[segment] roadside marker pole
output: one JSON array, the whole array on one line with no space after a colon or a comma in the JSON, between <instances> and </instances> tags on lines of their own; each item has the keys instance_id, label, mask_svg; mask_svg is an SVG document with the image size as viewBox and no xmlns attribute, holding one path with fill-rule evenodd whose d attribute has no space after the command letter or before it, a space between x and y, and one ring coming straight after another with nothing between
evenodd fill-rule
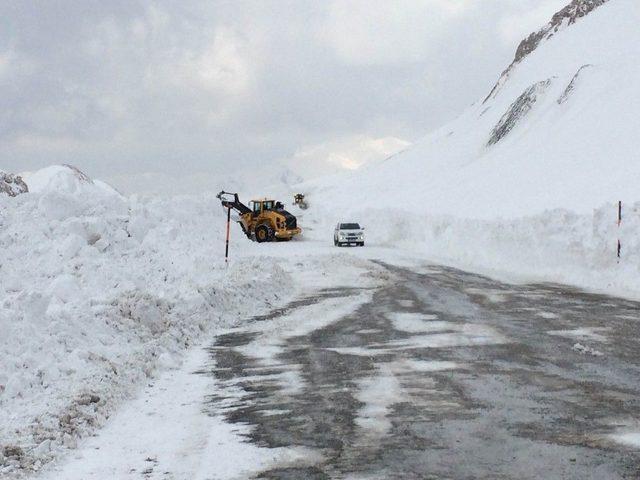
<instances>
[{"instance_id":1,"label":"roadside marker pole","mask_svg":"<svg viewBox=\"0 0 640 480\"><path fill-rule=\"evenodd\" d=\"M622 218L622 201L618 201L618 215L617 220L618 232L617 249L617 253L618 263L619 263L621 256L621 248L620 233L620 229Z\"/></svg>"},{"instance_id":2,"label":"roadside marker pole","mask_svg":"<svg viewBox=\"0 0 640 480\"><path fill-rule=\"evenodd\" d=\"M232 208L228 207L227 218L226 238L225 255L225 264L228 265L229 246L230 232L230 219L231 209Z\"/></svg>"}]
</instances>

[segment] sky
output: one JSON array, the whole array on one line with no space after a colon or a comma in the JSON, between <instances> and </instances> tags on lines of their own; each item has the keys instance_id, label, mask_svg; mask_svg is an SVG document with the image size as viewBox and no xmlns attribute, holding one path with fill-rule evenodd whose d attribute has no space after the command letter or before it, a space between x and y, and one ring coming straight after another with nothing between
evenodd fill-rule
<instances>
[{"instance_id":1,"label":"sky","mask_svg":"<svg viewBox=\"0 0 640 480\"><path fill-rule=\"evenodd\" d=\"M190 178L225 175L248 169L290 170L306 178L343 169L353 169L406 148L486 94L511 59L520 40L543 24L569 0L216 0L201 1L72 0L3 0L0 4L0 168L17 173L59 163L72 163L93 176L131 187L131 179Z\"/></svg>"}]
</instances>

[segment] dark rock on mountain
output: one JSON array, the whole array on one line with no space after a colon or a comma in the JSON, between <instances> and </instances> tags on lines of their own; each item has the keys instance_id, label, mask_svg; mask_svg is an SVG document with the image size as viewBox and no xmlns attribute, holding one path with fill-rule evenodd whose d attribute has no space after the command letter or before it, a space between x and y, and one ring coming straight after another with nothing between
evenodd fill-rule
<instances>
[{"instance_id":1,"label":"dark rock on mountain","mask_svg":"<svg viewBox=\"0 0 640 480\"><path fill-rule=\"evenodd\" d=\"M558 98L557 103L560 104L564 103L574 91L578 80L580 78L582 71L586 68L593 67L589 64L584 64L586 65L581 66L576 73L560 97Z\"/></svg>"},{"instance_id":2,"label":"dark rock on mountain","mask_svg":"<svg viewBox=\"0 0 640 480\"><path fill-rule=\"evenodd\" d=\"M543 40L551 38L556 33L567 26L574 24L581 18L587 15L610 0L572 0L571 3L555 14L547 25L538 31L531 34L520 43L516 51L514 59L507 69L502 73L500 78L484 101L483 103L494 97L515 66L531 53L536 50Z\"/></svg>"},{"instance_id":3,"label":"dark rock on mountain","mask_svg":"<svg viewBox=\"0 0 640 480\"><path fill-rule=\"evenodd\" d=\"M509 108L501 118L497 125L493 129L489 140L486 146L491 146L497 143L505 137L531 110L537 101L539 96L543 94L551 84L552 80L547 78L547 80L536 83L527 88Z\"/></svg>"},{"instance_id":4,"label":"dark rock on mountain","mask_svg":"<svg viewBox=\"0 0 640 480\"><path fill-rule=\"evenodd\" d=\"M0 171L0 193L4 193L8 195L13 197L23 193L28 193L28 185L24 182L20 176Z\"/></svg>"}]
</instances>

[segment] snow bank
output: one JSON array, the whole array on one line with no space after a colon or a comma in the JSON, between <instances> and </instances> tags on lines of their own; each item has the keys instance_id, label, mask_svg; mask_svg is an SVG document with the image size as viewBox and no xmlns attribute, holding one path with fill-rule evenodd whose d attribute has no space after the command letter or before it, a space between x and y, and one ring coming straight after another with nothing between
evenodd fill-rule
<instances>
[{"instance_id":1,"label":"snow bank","mask_svg":"<svg viewBox=\"0 0 640 480\"><path fill-rule=\"evenodd\" d=\"M617 228L617 205L613 203L596 209L590 214L581 214L559 209L514 219L467 219L446 215L419 214L397 209L377 209L352 207L347 209L344 218L360 222L366 227L367 243L403 249L437 262L494 275L516 281L548 281L571 284L594 290L637 297L640 292L640 203L623 206L623 223ZM333 220L328 212L316 213L316 232L330 231ZM621 259L617 260L617 240L619 236L622 244Z\"/></svg>"},{"instance_id":2,"label":"snow bank","mask_svg":"<svg viewBox=\"0 0 640 480\"><path fill-rule=\"evenodd\" d=\"M280 304L295 292L290 275L281 268L282 261L259 256L235 260L227 270L221 260L223 213L218 200L212 196L166 200L134 197L125 198L67 167L52 167L26 177L33 192L15 197L0 195L0 371L0 474L22 469L35 469L102 423L111 410L157 369L178 365L182 351L215 327Z\"/></svg>"}]
</instances>

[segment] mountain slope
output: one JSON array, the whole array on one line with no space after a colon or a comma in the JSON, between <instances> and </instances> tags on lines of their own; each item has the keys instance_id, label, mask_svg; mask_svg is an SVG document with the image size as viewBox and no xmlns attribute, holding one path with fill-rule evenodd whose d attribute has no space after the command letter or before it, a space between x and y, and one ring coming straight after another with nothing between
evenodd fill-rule
<instances>
[{"instance_id":1,"label":"mountain slope","mask_svg":"<svg viewBox=\"0 0 640 480\"><path fill-rule=\"evenodd\" d=\"M357 208L377 197L379 205L393 201L429 214L445 213L474 218L517 217L559 207L578 212L587 212L604 203L624 199L634 200L639 197L640 163L636 157L640 147L640 93L640 68L636 60L640 55L640 4L635 0L612 0L604 4L598 0L575 0L564 10L569 16L556 15L532 48L518 54L487 99L474 104L457 119L429 135L406 151L338 182L338 189L319 181L309 187L327 191L340 204ZM589 5L598 6L588 11L582 8Z\"/></svg>"},{"instance_id":2,"label":"mountain slope","mask_svg":"<svg viewBox=\"0 0 640 480\"><path fill-rule=\"evenodd\" d=\"M328 241L335 221L361 221L366 227L367 244L388 245L434 261L515 280L564 282L617 294L639 294L640 276L640 134L640 65L640 3L636 0L574 0L543 29L533 48L522 49L489 96L478 101L456 119L395 156L344 177L339 175L298 186L312 204L302 220L304 235ZM623 223L616 226L617 200L623 200ZM618 237L622 241L621 259L617 257Z\"/></svg>"}]
</instances>

